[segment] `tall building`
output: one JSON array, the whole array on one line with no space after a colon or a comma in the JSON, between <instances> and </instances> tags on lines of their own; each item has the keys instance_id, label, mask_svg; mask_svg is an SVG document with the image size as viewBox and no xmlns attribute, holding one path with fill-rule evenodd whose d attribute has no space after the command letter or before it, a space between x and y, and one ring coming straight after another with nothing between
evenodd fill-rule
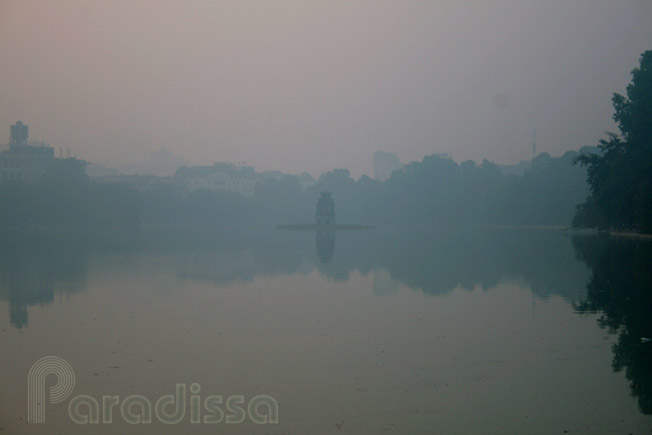
<instances>
[{"instance_id":1,"label":"tall building","mask_svg":"<svg viewBox=\"0 0 652 435\"><path fill-rule=\"evenodd\" d=\"M85 176L85 161L71 157L55 159L54 149L42 142L40 144L28 141L28 126L19 121L11 126L9 150L0 151L0 182L35 184L39 182L46 173L57 176L57 178L66 177Z\"/></svg>"},{"instance_id":2,"label":"tall building","mask_svg":"<svg viewBox=\"0 0 652 435\"><path fill-rule=\"evenodd\" d=\"M16 124L11 126L10 131L10 146L19 145L27 145L28 133L28 126L23 124L20 120Z\"/></svg>"},{"instance_id":3,"label":"tall building","mask_svg":"<svg viewBox=\"0 0 652 435\"><path fill-rule=\"evenodd\" d=\"M374 167L374 178L381 182L389 179L394 171L402 169L403 166L397 157L396 153L392 153L379 151L375 151L373 159Z\"/></svg>"},{"instance_id":4,"label":"tall building","mask_svg":"<svg viewBox=\"0 0 652 435\"><path fill-rule=\"evenodd\" d=\"M1 181L6 182L10 182L17 181L32 184L37 183L46 171L52 164L54 160L54 149L43 144L37 145L28 144L28 126L19 121L11 126L9 150L0 152L0 159Z\"/></svg>"}]
</instances>

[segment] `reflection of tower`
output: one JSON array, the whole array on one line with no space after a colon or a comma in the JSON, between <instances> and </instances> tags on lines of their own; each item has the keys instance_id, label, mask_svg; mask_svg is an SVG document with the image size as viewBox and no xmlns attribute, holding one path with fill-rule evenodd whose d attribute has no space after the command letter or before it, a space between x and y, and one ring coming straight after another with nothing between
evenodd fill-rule
<instances>
[{"instance_id":1,"label":"reflection of tower","mask_svg":"<svg viewBox=\"0 0 652 435\"><path fill-rule=\"evenodd\" d=\"M533 160L535 156L536 158L536 132L534 128L533 130Z\"/></svg>"},{"instance_id":2,"label":"reflection of tower","mask_svg":"<svg viewBox=\"0 0 652 435\"><path fill-rule=\"evenodd\" d=\"M316 246L317 253L319 258L322 263L329 263L332 259L334 254L335 244L335 231L331 229L318 229L315 234Z\"/></svg>"}]
</instances>

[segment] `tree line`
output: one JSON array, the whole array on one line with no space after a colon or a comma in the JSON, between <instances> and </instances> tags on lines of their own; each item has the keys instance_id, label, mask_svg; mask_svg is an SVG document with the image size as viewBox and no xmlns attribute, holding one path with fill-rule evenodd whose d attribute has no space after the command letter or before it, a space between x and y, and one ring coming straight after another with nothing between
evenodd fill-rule
<instances>
[{"instance_id":1,"label":"tree line","mask_svg":"<svg viewBox=\"0 0 652 435\"><path fill-rule=\"evenodd\" d=\"M554 158L544 152L534 159L529 170L522 175L505 176L497 165L486 160L479 164L469 160L459 164L450 159L435 155L427 156L420 162L414 162L395 172L389 180L380 182L364 176L354 181L347 169L336 169L321 176L313 186L303 190L298 176L288 175L279 179L270 178L257 185L253 198L246 198L234 192L199 190L183 194L173 187L164 185L146 192L139 192L125 184L96 184L82 174L50 174L38 185L0 184L0 223L8 225L40 224L105 225L165 224L259 224L272 225L313 222L316 202L320 192L326 190L333 193L338 222L372 224L448 224L569 225L576 206L587 195L586 170L571 163L581 154L567 151L563 156Z\"/></svg>"}]
</instances>

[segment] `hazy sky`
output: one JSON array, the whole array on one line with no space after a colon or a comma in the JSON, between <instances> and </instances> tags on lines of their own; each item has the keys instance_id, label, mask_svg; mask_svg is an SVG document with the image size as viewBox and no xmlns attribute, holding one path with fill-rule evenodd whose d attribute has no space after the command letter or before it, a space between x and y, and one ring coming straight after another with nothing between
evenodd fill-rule
<instances>
[{"instance_id":1,"label":"hazy sky","mask_svg":"<svg viewBox=\"0 0 652 435\"><path fill-rule=\"evenodd\" d=\"M31 139L44 140L57 147L71 148L78 157L111 165L142 161L163 143L191 164L210 164L216 161L245 162L259 169L278 169L295 174L305 170L315 175L336 167L349 167L355 177L372 173L372 155L376 149L395 152L406 163L436 152L450 153L457 161L486 158L503 164L531 158L532 129L536 127L538 150L560 155L563 151L597 143L605 130L613 130L611 93L624 91L640 54L652 46L652 0L379 1L331 0L264 1L0 0L0 142L7 142L10 125L20 119L29 125Z\"/></svg>"}]
</instances>

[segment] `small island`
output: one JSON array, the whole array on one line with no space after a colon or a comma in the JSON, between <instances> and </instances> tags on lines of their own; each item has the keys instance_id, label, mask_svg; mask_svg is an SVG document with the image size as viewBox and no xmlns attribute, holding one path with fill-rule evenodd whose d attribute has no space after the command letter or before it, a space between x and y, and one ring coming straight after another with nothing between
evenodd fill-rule
<instances>
[{"instance_id":1,"label":"small island","mask_svg":"<svg viewBox=\"0 0 652 435\"><path fill-rule=\"evenodd\" d=\"M336 221L335 204L330 192L326 191L322 191L318 200L315 213L315 222L311 223L287 225L280 225L276 227L277 229L290 230L356 230L373 229L375 226L354 224L337 224Z\"/></svg>"}]
</instances>

